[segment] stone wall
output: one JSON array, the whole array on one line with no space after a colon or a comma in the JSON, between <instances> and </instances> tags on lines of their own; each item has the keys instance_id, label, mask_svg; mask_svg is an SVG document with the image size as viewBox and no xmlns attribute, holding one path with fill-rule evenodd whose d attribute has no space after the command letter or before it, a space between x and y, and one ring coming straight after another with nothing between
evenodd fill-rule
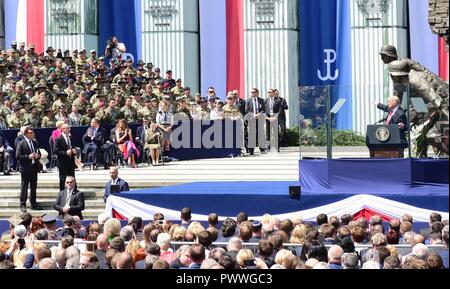
<instances>
[{"instance_id":1,"label":"stone wall","mask_svg":"<svg viewBox=\"0 0 450 289\"><path fill-rule=\"evenodd\" d=\"M449 43L449 0L429 0L429 23L433 32L443 37L448 47Z\"/></svg>"}]
</instances>

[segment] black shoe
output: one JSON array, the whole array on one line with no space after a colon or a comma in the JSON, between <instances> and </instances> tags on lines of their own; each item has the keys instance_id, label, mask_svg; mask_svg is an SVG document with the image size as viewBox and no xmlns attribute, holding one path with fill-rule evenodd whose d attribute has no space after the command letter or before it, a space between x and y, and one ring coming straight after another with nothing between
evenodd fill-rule
<instances>
[{"instance_id":1,"label":"black shoe","mask_svg":"<svg viewBox=\"0 0 450 289\"><path fill-rule=\"evenodd\" d=\"M22 212L26 212L27 211L25 206L20 206L20 211Z\"/></svg>"},{"instance_id":2,"label":"black shoe","mask_svg":"<svg viewBox=\"0 0 450 289\"><path fill-rule=\"evenodd\" d=\"M10 171L6 171L5 170L4 175L11 175L11 172Z\"/></svg>"},{"instance_id":3,"label":"black shoe","mask_svg":"<svg viewBox=\"0 0 450 289\"><path fill-rule=\"evenodd\" d=\"M43 210L43 208L36 204L37 205L32 205L31 208L33 210Z\"/></svg>"}]
</instances>

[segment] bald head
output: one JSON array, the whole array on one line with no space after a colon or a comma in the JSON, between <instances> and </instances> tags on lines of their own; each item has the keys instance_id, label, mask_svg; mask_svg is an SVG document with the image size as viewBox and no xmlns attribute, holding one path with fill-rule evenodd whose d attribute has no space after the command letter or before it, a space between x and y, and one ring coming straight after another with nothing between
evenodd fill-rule
<instances>
[{"instance_id":1,"label":"bald head","mask_svg":"<svg viewBox=\"0 0 450 289\"><path fill-rule=\"evenodd\" d=\"M130 253L126 252L121 252L123 253L119 253L119 257L117 259L117 269L131 269L133 264L132 256Z\"/></svg>"},{"instance_id":2,"label":"bald head","mask_svg":"<svg viewBox=\"0 0 450 289\"><path fill-rule=\"evenodd\" d=\"M39 263L39 269L58 269L56 261L50 258L43 258Z\"/></svg>"},{"instance_id":3,"label":"bald head","mask_svg":"<svg viewBox=\"0 0 450 289\"><path fill-rule=\"evenodd\" d=\"M237 237L234 237L230 239L228 243L228 251L238 251L242 249L242 243L241 239Z\"/></svg>"},{"instance_id":4,"label":"bald head","mask_svg":"<svg viewBox=\"0 0 450 289\"><path fill-rule=\"evenodd\" d=\"M425 240L424 236L420 234L415 234L413 238L413 241L412 246L416 245L417 244L424 244Z\"/></svg>"},{"instance_id":5,"label":"bald head","mask_svg":"<svg viewBox=\"0 0 450 289\"><path fill-rule=\"evenodd\" d=\"M66 254L66 249L62 248L60 248L56 251L55 256L55 260L59 268L65 268L67 259Z\"/></svg>"},{"instance_id":6,"label":"bald head","mask_svg":"<svg viewBox=\"0 0 450 289\"><path fill-rule=\"evenodd\" d=\"M107 251L109 245L108 236L107 238L106 234L99 234L96 241L97 248L102 249L106 251Z\"/></svg>"},{"instance_id":7,"label":"bald head","mask_svg":"<svg viewBox=\"0 0 450 289\"><path fill-rule=\"evenodd\" d=\"M336 263L340 264L341 262L341 258L344 252L342 248L341 247L337 245L334 245L330 247L328 251L328 259L330 263Z\"/></svg>"}]
</instances>

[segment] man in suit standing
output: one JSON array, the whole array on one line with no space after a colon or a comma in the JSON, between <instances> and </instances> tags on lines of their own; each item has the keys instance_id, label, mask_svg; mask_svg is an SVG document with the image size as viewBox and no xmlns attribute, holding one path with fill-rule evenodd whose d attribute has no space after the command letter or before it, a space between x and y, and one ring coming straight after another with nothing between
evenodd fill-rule
<instances>
[{"instance_id":1,"label":"man in suit standing","mask_svg":"<svg viewBox=\"0 0 450 289\"><path fill-rule=\"evenodd\" d=\"M289 144L286 143L286 115L285 110L288 110L288 106L287 102L285 98L279 96L279 92L278 89L274 89L275 99L278 99L280 103L280 108L278 114L278 123L280 131L279 135L280 137L279 142L281 146L285 147Z\"/></svg>"},{"instance_id":2,"label":"man in suit standing","mask_svg":"<svg viewBox=\"0 0 450 289\"><path fill-rule=\"evenodd\" d=\"M41 210L42 208L37 205L36 199L37 177L39 169L39 160L41 156L38 146L37 142L33 139L34 133L31 127L26 127L24 131L25 138L18 144L16 151L16 159L20 162L21 182L20 205L20 209L22 212L26 212L26 203L28 196L28 185L30 185L30 197L31 209L36 210Z\"/></svg>"},{"instance_id":3,"label":"man in suit standing","mask_svg":"<svg viewBox=\"0 0 450 289\"><path fill-rule=\"evenodd\" d=\"M95 167L97 163L96 157L98 148L103 152L104 166L105 169L108 169L111 164L111 156L112 150L114 146L108 139L108 137L104 128L100 127L100 123L98 119L95 118L91 120L91 127L89 127L83 137L83 141L85 144L82 151L82 155L92 154L93 164Z\"/></svg>"},{"instance_id":4,"label":"man in suit standing","mask_svg":"<svg viewBox=\"0 0 450 289\"><path fill-rule=\"evenodd\" d=\"M3 169L4 175L10 175L11 166L10 162L11 154L13 153L13 149L10 145L6 137L5 138L1 129L0 132L0 159L3 163Z\"/></svg>"},{"instance_id":5,"label":"man in suit standing","mask_svg":"<svg viewBox=\"0 0 450 289\"><path fill-rule=\"evenodd\" d=\"M276 98L274 89L269 89L268 96L265 100L264 104L265 112L267 117L266 122L266 138L269 143L270 147L274 146L277 150L279 152L280 141L278 137L279 133L279 128L280 126L278 122L279 120L279 116L281 108L281 102L280 98Z\"/></svg>"},{"instance_id":6,"label":"man in suit standing","mask_svg":"<svg viewBox=\"0 0 450 289\"><path fill-rule=\"evenodd\" d=\"M396 96L392 96L387 99L388 104L384 105L380 103L375 102L374 104L376 104L378 109L382 110L388 113L386 119L385 124L397 124L400 129L401 133L401 140L405 147L409 146L408 145L406 140L405 133L408 129L407 118L404 110L400 106L400 99Z\"/></svg>"},{"instance_id":7,"label":"man in suit standing","mask_svg":"<svg viewBox=\"0 0 450 289\"><path fill-rule=\"evenodd\" d=\"M65 188L65 181L67 176L75 177L75 158L78 153L76 149L72 145L70 137L70 126L67 124L63 124L61 128L63 133L56 139L55 144L55 151L57 155L58 159L58 164L60 183L60 191L63 191Z\"/></svg>"},{"instance_id":8,"label":"man in suit standing","mask_svg":"<svg viewBox=\"0 0 450 289\"><path fill-rule=\"evenodd\" d=\"M59 192L57 199L53 206L55 210L59 212L61 219L67 215L73 216L77 216L81 219L83 219L82 212L85 208L84 193L78 191L75 187L75 178L72 176L67 176L65 179L65 188Z\"/></svg>"},{"instance_id":9,"label":"man in suit standing","mask_svg":"<svg viewBox=\"0 0 450 289\"><path fill-rule=\"evenodd\" d=\"M263 119L265 118L264 111L264 101L259 95L259 91L256 87L251 90L251 97L246 101L245 110L245 118L249 121L248 128L248 139L247 146L251 156L253 155L255 146L259 146L260 150L262 154L266 153L266 143L264 135L264 126L265 122ZM257 132L253 132L254 129Z\"/></svg>"},{"instance_id":10,"label":"man in suit standing","mask_svg":"<svg viewBox=\"0 0 450 289\"><path fill-rule=\"evenodd\" d=\"M107 200L107 199L111 194L111 189L113 185L114 187L112 188L115 188L116 192L129 191L129 187L127 182L124 180L119 178L118 175L118 167L114 167L116 166L110 168L110 172L111 180L106 183L105 188L105 192L103 197L105 204Z\"/></svg>"}]
</instances>

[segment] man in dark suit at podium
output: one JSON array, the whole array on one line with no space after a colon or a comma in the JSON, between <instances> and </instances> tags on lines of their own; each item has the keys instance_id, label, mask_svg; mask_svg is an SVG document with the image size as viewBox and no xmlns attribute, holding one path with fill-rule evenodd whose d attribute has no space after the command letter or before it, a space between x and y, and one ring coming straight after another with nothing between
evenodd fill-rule
<instances>
[{"instance_id":1,"label":"man in dark suit at podium","mask_svg":"<svg viewBox=\"0 0 450 289\"><path fill-rule=\"evenodd\" d=\"M107 199L111 194L112 193L116 193L124 191L129 191L129 187L127 182L124 180L119 178L118 175L118 167L113 166L115 167L110 167L110 172L111 180L106 183L104 197L103 197L105 204L107 200Z\"/></svg>"},{"instance_id":2,"label":"man in dark suit at podium","mask_svg":"<svg viewBox=\"0 0 450 289\"><path fill-rule=\"evenodd\" d=\"M382 110L388 113L387 117L385 119L385 124L397 124L401 132L401 139L406 141L405 134L408 128L406 113L400 106L400 99L396 96L392 96L387 99L388 104L386 105L379 103L375 103L378 109Z\"/></svg>"}]
</instances>

